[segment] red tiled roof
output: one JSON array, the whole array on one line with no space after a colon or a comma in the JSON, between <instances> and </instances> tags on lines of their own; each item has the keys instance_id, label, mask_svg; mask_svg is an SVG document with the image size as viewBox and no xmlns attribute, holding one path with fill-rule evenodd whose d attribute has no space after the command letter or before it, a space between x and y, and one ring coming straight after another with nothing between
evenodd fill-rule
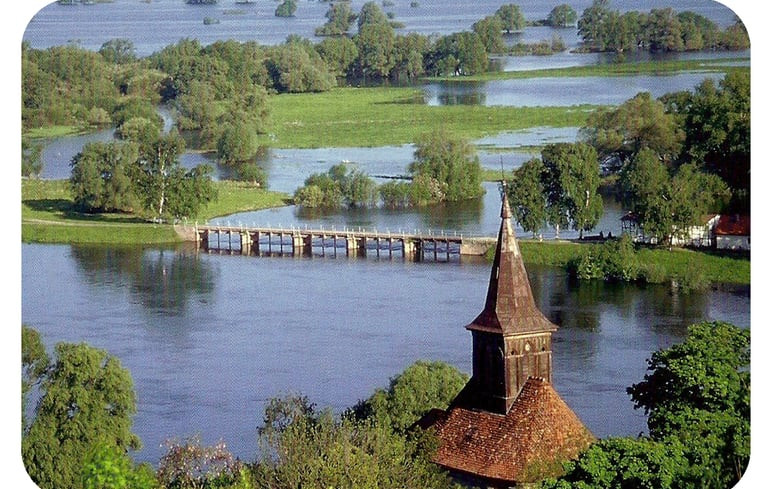
<instances>
[{"instance_id":1,"label":"red tiled roof","mask_svg":"<svg viewBox=\"0 0 757 489\"><path fill-rule=\"evenodd\" d=\"M742 215L723 215L715 228L714 233L717 235L725 235L746 236L750 236L750 217Z\"/></svg>"},{"instance_id":2,"label":"red tiled roof","mask_svg":"<svg viewBox=\"0 0 757 489\"><path fill-rule=\"evenodd\" d=\"M594 437L548 382L533 377L528 379L511 408L506 415L454 407L446 411L432 410L418 423L422 428L433 427L441 443L433 459L438 464L446 468L488 479L515 482L525 482L540 478L538 473L540 469L556 462L574 458L594 441Z\"/></svg>"}]
</instances>

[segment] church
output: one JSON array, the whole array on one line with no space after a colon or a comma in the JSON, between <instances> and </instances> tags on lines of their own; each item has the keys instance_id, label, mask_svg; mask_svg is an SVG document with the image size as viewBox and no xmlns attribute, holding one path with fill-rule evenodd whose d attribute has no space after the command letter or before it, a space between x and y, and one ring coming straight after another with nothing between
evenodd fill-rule
<instances>
[{"instance_id":1,"label":"church","mask_svg":"<svg viewBox=\"0 0 757 489\"><path fill-rule=\"evenodd\" d=\"M433 461L450 472L455 478L469 485L500 488L536 481L559 472L562 462L574 458L596 439L552 386L552 334L558 327L548 320L536 306L511 222L511 211L505 194L501 214L502 219L485 304L482 312L466 327L472 334L472 377L446 410L432 409L417 423L421 428L433 430L440 442Z\"/></svg>"}]
</instances>

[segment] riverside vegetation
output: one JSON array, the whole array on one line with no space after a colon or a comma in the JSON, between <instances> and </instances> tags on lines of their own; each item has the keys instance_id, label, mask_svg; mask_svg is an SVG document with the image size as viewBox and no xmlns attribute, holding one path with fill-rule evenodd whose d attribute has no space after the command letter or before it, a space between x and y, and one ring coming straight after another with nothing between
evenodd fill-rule
<instances>
[{"instance_id":1,"label":"riverside vegetation","mask_svg":"<svg viewBox=\"0 0 757 489\"><path fill-rule=\"evenodd\" d=\"M42 489L147 488L169 489L338 487L351 488L378 487L437 488L460 487L429 460L435 446L433 434L419 431L412 424L431 408L445 408L468 380L464 374L441 362L418 361L373 394L342 413L318 408L303 394L293 394L269 400L258 432L261 454L247 462L233 456L222 442L204 445L198 437L168 440L156 471L150 464L134 464L130 454L141 442L131 431L131 418L136 412L135 393L129 372L111 354L84 344L58 343L51 359L37 331L24 325L22 339L22 405L27 406L31 391L39 394L34 410L25 410L22 422L22 453L29 475ZM591 488L653 487L666 488L685 487L705 481L712 488L729 488L742 477L749 457L749 331L720 321L691 325L686 341L653 353L644 380L626 389L636 406L648 415L649 435L601 439L538 486L545 489L579 487Z\"/></svg>"}]
</instances>

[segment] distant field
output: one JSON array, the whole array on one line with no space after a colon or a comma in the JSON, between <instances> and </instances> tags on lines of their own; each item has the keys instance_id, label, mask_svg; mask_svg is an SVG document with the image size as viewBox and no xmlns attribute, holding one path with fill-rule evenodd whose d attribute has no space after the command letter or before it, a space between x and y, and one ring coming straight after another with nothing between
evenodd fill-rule
<instances>
[{"instance_id":1,"label":"distant field","mask_svg":"<svg viewBox=\"0 0 757 489\"><path fill-rule=\"evenodd\" d=\"M514 71L491 72L467 77L447 77L429 78L429 80L479 81L559 77L612 76L625 76L649 74L664 74L680 72L707 72L718 73L741 70L749 71L749 67L726 66L730 63L737 62L749 62L750 58L724 58L722 59L676 60L620 63L561 68Z\"/></svg>"},{"instance_id":2,"label":"distant field","mask_svg":"<svg viewBox=\"0 0 757 489\"><path fill-rule=\"evenodd\" d=\"M325 93L281 94L271 98L272 136L270 146L283 148L347 147L351 146L370 147L411 143L421 134L438 127L444 127L451 132L469 139L475 139L509 130L517 130L535 127L576 127L584 125L589 113L596 110L597 106L551 107L492 107L463 105L453 106L428 106L423 101L423 91L412 88L337 88Z\"/></svg>"}]
</instances>

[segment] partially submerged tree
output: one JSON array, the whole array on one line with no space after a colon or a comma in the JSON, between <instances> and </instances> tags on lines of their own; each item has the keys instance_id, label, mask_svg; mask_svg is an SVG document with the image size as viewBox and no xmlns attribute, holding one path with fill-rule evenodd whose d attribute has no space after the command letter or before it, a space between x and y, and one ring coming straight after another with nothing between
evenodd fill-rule
<instances>
[{"instance_id":1,"label":"partially submerged tree","mask_svg":"<svg viewBox=\"0 0 757 489\"><path fill-rule=\"evenodd\" d=\"M531 232L534 237L545 226L547 219L547 210L545 192L543 181L545 168L540 158L532 158L521 165L514 173L514 179L507 187L508 199L517 221L525 231Z\"/></svg>"}]
</instances>

